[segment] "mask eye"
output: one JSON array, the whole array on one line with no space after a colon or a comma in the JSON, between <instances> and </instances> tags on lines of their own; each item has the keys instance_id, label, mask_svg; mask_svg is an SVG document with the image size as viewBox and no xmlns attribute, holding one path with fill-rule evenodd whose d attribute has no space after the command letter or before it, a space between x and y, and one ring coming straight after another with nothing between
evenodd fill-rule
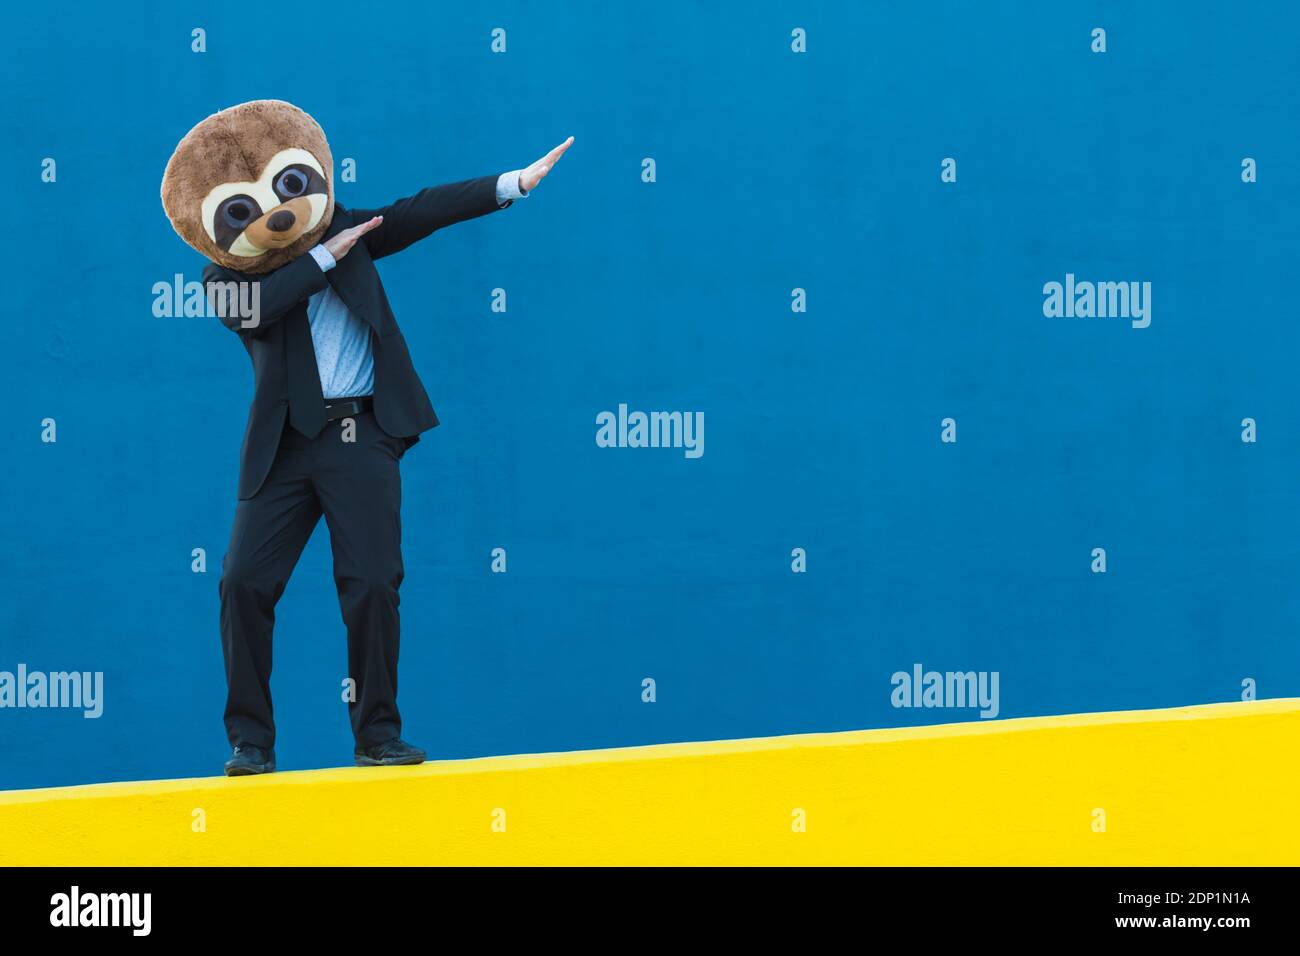
<instances>
[{"instance_id":1,"label":"mask eye","mask_svg":"<svg viewBox=\"0 0 1300 956\"><path fill-rule=\"evenodd\" d=\"M241 231L261 214L259 205L251 197L244 195L237 195L226 200L222 203L217 212L218 220L225 223L230 228Z\"/></svg>"},{"instance_id":2,"label":"mask eye","mask_svg":"<svg viewBox=\"0 0 1300 956\"><path fill-rule=\"evenodd\" d=\"M308 171L298 166L289 166L276 177L273 186L275 192L281 199L288 200L304 195L307 191L310 183L310 177Z\"/></svg>"}]
</instances>

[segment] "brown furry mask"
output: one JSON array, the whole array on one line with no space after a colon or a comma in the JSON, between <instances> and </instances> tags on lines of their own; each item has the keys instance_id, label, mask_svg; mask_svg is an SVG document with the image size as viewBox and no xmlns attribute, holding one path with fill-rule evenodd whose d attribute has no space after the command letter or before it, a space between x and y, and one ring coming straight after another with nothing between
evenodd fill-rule
<instances>
[{"instance_id":1,"label":"brown furry mask","mask_svg":"<svg viewBox=\"0 0 1300 956\"><path fill-rule=\"evenodd\" d=\"M332 156L321 127L307 114L283 100L259 100L224 109L199 123L181 140L167 164L161 187L162 202L170 223L183 240L207 258L236 272L265 273L286 264L315 245L327 230L334 210Z\"/></svg>"}]
</instances>

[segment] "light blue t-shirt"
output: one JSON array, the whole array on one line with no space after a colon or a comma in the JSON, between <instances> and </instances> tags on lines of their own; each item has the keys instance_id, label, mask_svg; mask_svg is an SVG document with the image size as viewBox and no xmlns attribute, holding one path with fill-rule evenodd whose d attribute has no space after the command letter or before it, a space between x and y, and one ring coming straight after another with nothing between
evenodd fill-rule
<instances>
[{"instance_id":1,"label":"light blue t-shirt","mask_svg":"<svg viewBox=\"0 0 1300 956\"><path fill-rule=\"evenodd\" d=\"M367 396L374 392L374 374L370 327L361 319L353 315L331 286L309 297L307 311L323 396L327 399ZM519 188L519 169L500 175L495 191L499 205L528 195ZM335 267L336 260L323 245L318 245L308 251L325 272Z\"/></svg>"}]
</instances>

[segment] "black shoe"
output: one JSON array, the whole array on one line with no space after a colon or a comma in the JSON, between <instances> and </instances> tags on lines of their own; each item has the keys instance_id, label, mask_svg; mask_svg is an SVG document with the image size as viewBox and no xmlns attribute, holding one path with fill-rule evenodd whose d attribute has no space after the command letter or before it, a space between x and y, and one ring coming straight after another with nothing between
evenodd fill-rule
<instances>
[{"instance_id":1,"label":"black shoe","mask_svg":"<svg viewBox=\"0 0 1300 956\"><path fill-rule=\"evenodd\" d=\"M231 758L224 763L225 775L230 776L251 775L270 773L276 771L274 749L266 749L249 745L240 745L235 747Z\"/></svg>"},{"instance_id":2,"label":"black shoe","mask_svg":"<svg viewBox=\"0 0 1300 956\"><path fill-rule=\"evenodd\" d=\"M354 755L357 766L382 766L413 765L423 763L426 757L426 752L396 737L387 742L355 751Z\"/></svg>"}]
</instances>

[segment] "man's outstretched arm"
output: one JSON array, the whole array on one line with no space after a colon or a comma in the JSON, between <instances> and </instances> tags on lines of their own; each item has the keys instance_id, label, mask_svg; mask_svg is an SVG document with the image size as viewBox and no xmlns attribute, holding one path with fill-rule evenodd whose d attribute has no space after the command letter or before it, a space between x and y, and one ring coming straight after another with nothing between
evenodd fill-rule
<instances>
[{"instance_id":1,"label":"man's outstretched arm","mask_svg":"<svg viewBox=\"0 0 1300 956\"><path fill-rule=\"evenodd\" d=\"M367 249L374 260L395 253L445 226L475 218L508 206L514 199L526 196L546 175L573 142L570 138L526 168L495 176L487 176L425 189L415 195L379 209L353 211L357 223L382 216L382 223L364 236Z\"/></svg>"}]
</instances>

